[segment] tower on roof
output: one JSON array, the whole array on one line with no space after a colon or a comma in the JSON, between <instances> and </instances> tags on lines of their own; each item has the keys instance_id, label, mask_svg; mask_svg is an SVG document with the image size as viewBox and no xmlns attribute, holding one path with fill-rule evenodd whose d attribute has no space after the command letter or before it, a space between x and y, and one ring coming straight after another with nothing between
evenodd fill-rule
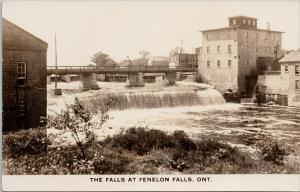
<instances>
[{"instance_id":1,"label":"tower on roof","mask_svg":"<svg viewBox=\"0 0 300 192\"><path fill-rule=\"evenodd\" d=\"M229 17L229 26L232 27L237 27L246 28L257 29L257 19L252 17L242 16L236 16L232 17Z\"/></svg>"}]
</instances>

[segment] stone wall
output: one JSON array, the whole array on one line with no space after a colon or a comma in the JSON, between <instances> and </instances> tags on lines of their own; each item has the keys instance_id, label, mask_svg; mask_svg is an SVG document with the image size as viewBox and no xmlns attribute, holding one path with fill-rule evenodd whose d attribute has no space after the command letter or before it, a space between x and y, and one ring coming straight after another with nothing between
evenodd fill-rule
<instances>
[{"instance_id":1,"label":"stone wall","mask_svg":"<svg viewBox=\"0 0 300 192\"><path fill-rule=\"evenodd\" d=\"M222 30L217 33L216 31L210 32L204 32L202 36L202 43L203 47L202 49L202 53L199 58L199 72L203 77L209 81L209 83L215 85L217 89L223 92L228 89L231 89L238 92L238 81L237 77L238 73L237 45L236 39L237 35L236 31L233 29L228 29L226 30ZM228 45L231 45L231 52L228 52ZM210 53L207 53L207 49L208 45L210 48ZM231 66L228 66L228 60L231 60ZM217 51L217 46L220 46L220 52ZM220 61L220 66L216 65L218 60ZM207 66L208 59L210 62L210 66Z\"/></svg>"}]
</instances>

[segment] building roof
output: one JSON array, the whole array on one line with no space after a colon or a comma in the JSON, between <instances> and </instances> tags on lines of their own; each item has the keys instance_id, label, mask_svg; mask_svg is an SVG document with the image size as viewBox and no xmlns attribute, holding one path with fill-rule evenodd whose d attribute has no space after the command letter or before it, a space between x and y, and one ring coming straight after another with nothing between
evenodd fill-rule
<instances>
[{"instance_id":1,"label":"building roof","mask_svg":"<svg viewBox=\"0 0 300 192\"><path fill-rule=\"evenodd\" d=\"M214 29L202 30L198 32L203 32L218 31L222 30L235 29L239 28L244 29L250 30L265 31L279 33L285 33L281 31L276 31L264 29L252 28L235 27L234 27L226 27L222 28L218 28Z\"/></svg>"},{"instance_id":2,"label":"building roof","mask_svg":"<svg viewBox=\"0 0 300 192\"><path fill-rule=\"evenodd\" d=\"M3 41L2 42L2 46L3 50L47 50L48 44L44 41L25 30L13 23L4 18L2 18L2 37Z\"/></svg>"},{"instance_id":3,"label":"building roof","mask_svg":"<svg viewBox=\"0 0 300 192\"><path fill-rule=\"evenodd\" d=\"M278 61L281 63L296 62L300 62L300 51L293 51L291 52L286 55L281 59Z\"/></svg>"},{"instance_id":4,"label":"building roof","mask_svg":"<svg viewBox=\"0 0 300 192\"><path fill-rule=\"evenodd\" d=\"M232 16L227 18L236 18L240 17L243 18L256 19L257 21L257 18L247 16L241 15L235 15L237 16Z\"/></svg>"},{"instance_id":5,"label":"building roof","mask_svg":"<svg viewBox=\"0 0 300 192\"><path fill-rule=\"evenodd\" d=\"M23 32L29 35L39 41L45 44L49 44L48 43L41 39L31 33L27 31L15 24L8 20L3 17L2 18L2 22L4 22L8 23L8 24L13 26L17 28Z\"/></svg>"},{"instance_id":6,"label":"building roof","mask_svg":"<svg viewBox=\"0 0 300 192\"><path fill-rule=\"evenodd\" d=\"M167 62L169 62L170 58L171 57L159 56L156 56L149 58L154 61Z\"/></svg>"}]
</instances>

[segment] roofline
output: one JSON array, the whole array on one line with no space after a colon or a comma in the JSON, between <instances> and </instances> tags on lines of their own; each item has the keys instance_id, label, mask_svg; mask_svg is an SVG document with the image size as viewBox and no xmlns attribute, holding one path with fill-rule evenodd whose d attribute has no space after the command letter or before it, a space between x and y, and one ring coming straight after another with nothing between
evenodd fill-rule
<instances>
[{"instance_id":1,"label":"roofline","mask_svg":"<svg viewBox=\"0 0 300 192\"><path fill-rule=\"evenodd\" d=\"M300 63L300 60L296 61L297 60L291 61L279 61L281 60L277 61L282 64L283 63L293 64L294 63Z\"/></svg>"},{"instance_id":2,"label":"roofline","mask_svg":"<svg viewBox=\"0 0 300 192\"><path fill-rule=\"evenodd\" d=\"M223 28L211 29L205 30L201 30L198 32L204 32L215 31L229 29L246 29L251 30L266 31L271 32L282 33L286 33L281 31L276 31L264 29L260 29L256 28L255 29L251 28L235 27L225 27Z\"/></svg>"},{"instance_id":3,"label":"roofline","mask_svg":"<svg viewBox=\"0 0 300 192\"><path fill-rule=\"evenodd\" d=\"M45 44L46 44L47 48L48 47L48 43L45 41L36 36L22 28L15 24L3 17L2 16L2 20L4 20L10 24L24 32L34 38L40 41Z\"/></svg>"},{"instance_id":4,"label":"roofline","mask_svg":"<svg viewBox=\"0 0 300 192\"><path fill-rule=\"evenodd\" d=\"M257 18L253 17L246 16L242 15L238 15L234 16L228 17L228 19L231 18L241 17L254 19L259 20Z\"/></svg>"}]
</instances>

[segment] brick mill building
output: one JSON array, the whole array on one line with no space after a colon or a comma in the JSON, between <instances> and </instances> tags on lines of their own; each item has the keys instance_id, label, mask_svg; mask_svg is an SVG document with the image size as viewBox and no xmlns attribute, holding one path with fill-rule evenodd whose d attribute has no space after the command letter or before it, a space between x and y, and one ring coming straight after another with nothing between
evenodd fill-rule
<instances>
[{"instance_id":1,"label":"brick mill building","mask_svg":"<svg viewBox=\"0 0 300 192\"><path fill-rule=\"evenodd\" d=\"M202 31L202 50L199 59L199 72L209 83L214 85L222 92L230 89L241 94L250 94L255 86L259 67L260 68L278 68L276 61L282 56L282 32L278 31L273 31L269 29L257 29L257 18L241 16L229 17L229 26L222 28L206 30Z\"/></svg>"},{"instance_id":2,"label":"brick mill building","mask_svg":"<svg viewBox=\"0 0 300 192\"><path fill-rule=\"evenodd\" d=\"M3 35L2 37L3 41L2 48L3 62L2 66L3 72L3 90L3 110L2 114L3 126L3 131L12 131L22 129L31 128L39 126L41 116L46 116L46 107L47 101L46 96L47 92L46 89L47 73L46 68L47 58L47 43L7 20L3 18L2 21Z\"/></svg>"}]
</instances>

